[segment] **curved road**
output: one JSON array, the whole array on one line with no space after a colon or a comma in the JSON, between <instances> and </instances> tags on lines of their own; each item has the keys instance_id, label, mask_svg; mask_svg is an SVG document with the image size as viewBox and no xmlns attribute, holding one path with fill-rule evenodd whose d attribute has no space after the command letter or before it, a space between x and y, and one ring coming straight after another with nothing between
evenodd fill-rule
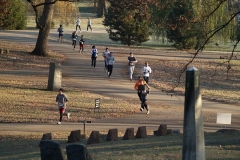
<instances>
[{"instance_id":1,"label":"curved road","mask_svg":"<svg viewBox=\"0 0 240 160\"><path fill-rule=\"evenodd\" d=\"M119 52L126 53L133 51L138 60L139 61L163 58L180 59L190 59L189 54L184 53L174 54L173 52L169 51L162 52L158 50L154 50L147 54L141 49L131 49L123 47L119 47L113 50L116 62L114 65L113 74L110 80L103 69L103 60L101 54L105 46L99 47L100 55L97 62L97 68L93 69L90 65L90 48L91 44L85 46L86 53L80 55L76 49L76 51L72 50L72 46L68 43L56 43L56 35L55 30L51 30L50 36L55 38L49 40L49 49L60 53L66 55L67 59L63 64L63 79L67 79L64 85L76 85L83 88L88 91L96 93L100 93L109 97L114 96L125 99L130 99L138 102L138 98L135 91L133 89L134 82L129 81L127 75L122 73L122 67L126 65L127 57L120 56ZM105 131L114 128L118 128L118 130L123 132L128 128L134 127L136 129L140 126L147 126L147 131L152 131L157 130L160 124L167 124L170 129L180 129L182 132L183 126L184 96L171 96L159 90L153 88L149 97L149 104L151 108L151 112L148 116L144 113L138 113L118 118L97 120L90 124L86 124L86 131L91 132L92 130ZM204 131L215 131L224 127L228 127L234 129L239 129L240 115L240 108L237 106L208 101L203 101L203 111ZM51 124L25 124L21 123L3 124L5 123L0 124L1 134L12 134L40 132L44 133L58 131L65 131L63 132L79 129L83 130L83 124L77 122L75 123L66 123L61 125ZM35 45L38 31L0 31L0 40L13 41L20 43ZM224 126L216 123L216 116L218 112L227 113L232 113L232 124L229 126ZM37 74L33 71L4 71L4 73L0 71L2 77L3 76L9 74ZM209 54L201 53L198 58L219 58L219 55L213 53ZM71 30L64 30L67 32L71 33Z\"/></svg>"}]
</instances>

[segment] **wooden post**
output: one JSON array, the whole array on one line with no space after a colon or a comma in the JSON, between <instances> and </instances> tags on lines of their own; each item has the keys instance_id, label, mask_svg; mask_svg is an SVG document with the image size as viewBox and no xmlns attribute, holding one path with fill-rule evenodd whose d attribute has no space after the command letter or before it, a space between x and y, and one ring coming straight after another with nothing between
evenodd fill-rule
<instances>
[{"instance_id":1,"label":"wooden post","mask_svg":"<svg viewBox=\"0 0 240 160\"><path fill-rule=\"evenodd\" d=\"M91 123L91 121L82 120L84 121L78 121L82 123L83 123L84 127L83 129L84 133L84 138L86 138L86 134L85 130L86 126L85 128L85 123Z\"/></svg>"},{"instance_id":2,"label":"wooden post","mask_svg":"<svg viewBox=\"0 0 240 160\"><path fill-rule=\"evenodd\" d=\"M3 54L3 50L4 49L0 48L0 54Z\"/></svg>"},{"instance_id":3,"label":"wooden post","mask_svg":"<svg viewBox=\"0 0 240 160\"><path fill-rule=\"evenodd\" d=\"M182 160L206 160L205 149L205 145L203 128L202 109L202 101L200 91L200 85L199 70L194 67L190 67L186 72L185 96L184 113L184 119L183 140Z\"/></svg>"}]
</instances>

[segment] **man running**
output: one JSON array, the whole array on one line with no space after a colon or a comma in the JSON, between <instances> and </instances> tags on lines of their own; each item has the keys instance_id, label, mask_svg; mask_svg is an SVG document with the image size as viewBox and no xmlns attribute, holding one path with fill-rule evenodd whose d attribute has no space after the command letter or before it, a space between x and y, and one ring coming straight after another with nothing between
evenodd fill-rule
<instances>
[{"instance_id":1,"label":"man running","mask_svg":"<svg viewBox=\"0 0 240 160\"><path fill-rule=\"evenodd\" d=\"M57 102L60 115L59 121L57 123L59 126L61 123L63 115L67 116L67 119L70 119L70 113L67 113L66 110L66 102L68 102L68 99L66 95L64 94L63 93L63 89L61 88L60 87L59 92L56 97L56 102Z\"/></svg>"},{"instance_id":2,"label":"man running","mask_svg":"<svg viewBox=\"0 0 240 160\"><path fill-rule=\"evenodd\" d=\"M105 65L104 69L107 73L107 64L106 60L110 53L108 49L108 47L106 47L105 51L104 51L102 56L104 57L104 65Z\"/></svg>"},{"instance_id":3,"label":"man running","mask_svg":"<svg viewBox=\"0 0 240 160\"><path fill-rule=\"evenodd\" d=\"M108 72L108 77L111 78L113 67L113 65L115 61L114 57L112 52L111 51L108 57L107 58L107 62L106 60L107 66L107 72L108 70L107 74Z\"/></svg>"},{"instance_id":4,"label":"man running","mask_svg":"<svg viewBox=\"0 0 240 160\"><path fill-rule=\"evenodd\" d=\"M149 107L147 103L147 96L150 92L150 88L147 83L145 85L143 80L142 82L141 80L141 83L138 87L138 92L140 96L141 100L141 104L140 111L143 111L144 109L144 107L147 111L146 115L147 114L151 113L150 112Z\"/></svg>"},{"instance_id":5,"label":"man running","mask_svg":"<svg viewBox=\"0 0 240 160\"><path fill-rule=\"evenodd\" d=\"M147 84L148 84L149 80L149 76L151 72L152 74L152 71L149 65L148 66L148 62L145 62L145 65L142 69L142 71L143 77Z\"/></svg>"},{"instance_id":6,"label":"man running","mask_svg":"<svg viewBox=\"0 0 240 160\"><path fill-rule=\"evenodd\" d=\"M78 16L78 18L76 22L76 32L79 27L79 29L81 34L81 28L80 23L81 25L81 20Z\"/></svg>"},{"instance_id":7,"label":"man running","mask_svg":"<svg viewBox=\"0 0 240 160\"><path fill-rule=\"evenodd\" d=\"M132 78L135 67L135 63L137 62L136 58L134 57L132 52L130 52L130 56L128 58L129 72L129 77L131 82L132 80Z\"/></svg>"}]
</instances>

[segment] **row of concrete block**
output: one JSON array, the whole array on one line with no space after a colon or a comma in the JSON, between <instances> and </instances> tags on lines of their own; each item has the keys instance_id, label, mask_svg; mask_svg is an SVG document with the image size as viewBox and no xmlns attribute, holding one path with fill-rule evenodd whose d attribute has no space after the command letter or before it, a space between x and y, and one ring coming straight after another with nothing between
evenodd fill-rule
<instances>
[{"instance_id":1,"label":"row of concrete block","mask_svg":"<svg viewBox=\"0 0 240 160\"><path fill-rule=\"evenodd\" d=\"M142 127L138 127L138 129L136 135L134 135L134 128L127 128L124 135L122 139L125 140L131 140L141 138L147 138L147 131L146 126L140 126ZM180 133L180 131L178 130L167 129L167 125L165 124L161 124L158 129L159 130L154 131L154 135L157 136L163 136L169 134L176 133ZM85 138L85 134L84 137L81 137L81 130L74 130L76 131L71 131L70 135L68 137L68 143L79 142L81 141L81 139ZM100 135L99 131L92 131L88 140L87 143L88 144L100 143ZM106 139L106 141L118 141L119 137L118 136L118 129L109 129ZM41 141L44 140L52 140L52 136L51 133L47 133L43 135Z\"/></svg>"},{"instance_id":2,"label":"row of concrete block","mask_svg":"<svg viewBox=\"0 0 240 160\"><path fill-rule=\"evenodd\" d=\"M81 137L81 130L74 130L76 131L71 131L70 135L68 137L68 143L74 143L67 146L66 147L67 159L70 160L74 160L78 159L85 160L91 160L91 157L85 145L80 143L80 144L73 142L80 142L82 138L86 138L85 137ZM41 159L48 160L64 160L64 155L58 142L52 141L52 135L51 133L47 133L42 136L42 138L40 144L39 143L41 154ZM141 138L147 138L147 131L146 126L143 126L139 127L135 136L134 135L134 128L127 128L124 135L122 139L125 140L131 140ZM176 133L180 133L180 131L179 130L175 130L167 129L167 125L163 124L161 124L158 129L158 130L154 131L154 135L159 136L163 136L169 134ZM99 131L92 131L88 140L87 142L88 146L89 144L100 143L100 136ZM118 141L118 129L110 129L107 134L106 141Z\"/></svg>"}]
</instances>

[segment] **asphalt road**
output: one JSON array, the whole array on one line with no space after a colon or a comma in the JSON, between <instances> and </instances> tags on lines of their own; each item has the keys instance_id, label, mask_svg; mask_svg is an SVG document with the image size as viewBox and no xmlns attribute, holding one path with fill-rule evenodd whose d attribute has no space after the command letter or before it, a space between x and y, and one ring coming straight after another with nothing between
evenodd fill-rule
<instances>
[{"instance_id":1,"label":"asphalt road","mask_svg":"<svg viewBox=\"0 0 240 160\"><path fill-rule=\"evenodd\" d=\"M126 47L112 48L111 49L114 53L116 63L114 65L113 74L111 79L108 78L104 70L103 58L99 55L97 62L97 66L95 69L90 67L90 50L91 44L86 45L84 54L79 54L77 50L73 50L69 42L61 43L55 42L56 35L55 30L51 30L50 36L54 38L49 39L49 49L56 51L67 56L67 60L63 64L63 77L65 85L76 85L83 88L88 91L112 97L136 100L136 102L138 98L134 89L133 91L134 82L129 81L127 75L122 73L122 67L126 65L127 61L127 57L123 57L117 53L121 52L124 53L128 53L133 50L138 61L158 59L160 58L169 59L189 59L193 56L189 54L181 52L176 55L173 51L165 51L155 50L147 53L142 49L130 49ZM151 113L148 115L138 112L134 114L118 118L96 120L86 125L86 132L90 132L94 130L103 131L108 131L109 129L116 128L123 132L128 128L133 128L137 129L140 126L147 126L147 131L152 131L157 130L160 124L167 124L168 128L183 130L184 100L184 96L170 96L160 90L152 88L148 101L151 108ZM216 102L203 100L202 104L204 131L210 131L212 132L222 128L239 129L240 115L240 108L237 106ZM74 123L63 123L62 125L58 125L49 123L38 124L10 123L0 123L0 134L8 134L31 133L38 132L42 133L58 131L65 131L63 132L79 129L83 130L83 124L78 122ZM32 45L35 45L38 32L32 30L26 31L0 31L0 40L14 41L14 42ZM217 113L232 113L231 125L216 124ZM5 76L13 74L23 75L26 74L44 74L48 71L41 71L27 70L21 71L0 71L1 76ZM215 52L207 53L202 52L197 58L210 59L218 59L220 56L214 53ZM103 51L106 45L98 46L100 53ZM71 33L71 30L65 30L65 32Z\"/></svg>"}]
</instances>

